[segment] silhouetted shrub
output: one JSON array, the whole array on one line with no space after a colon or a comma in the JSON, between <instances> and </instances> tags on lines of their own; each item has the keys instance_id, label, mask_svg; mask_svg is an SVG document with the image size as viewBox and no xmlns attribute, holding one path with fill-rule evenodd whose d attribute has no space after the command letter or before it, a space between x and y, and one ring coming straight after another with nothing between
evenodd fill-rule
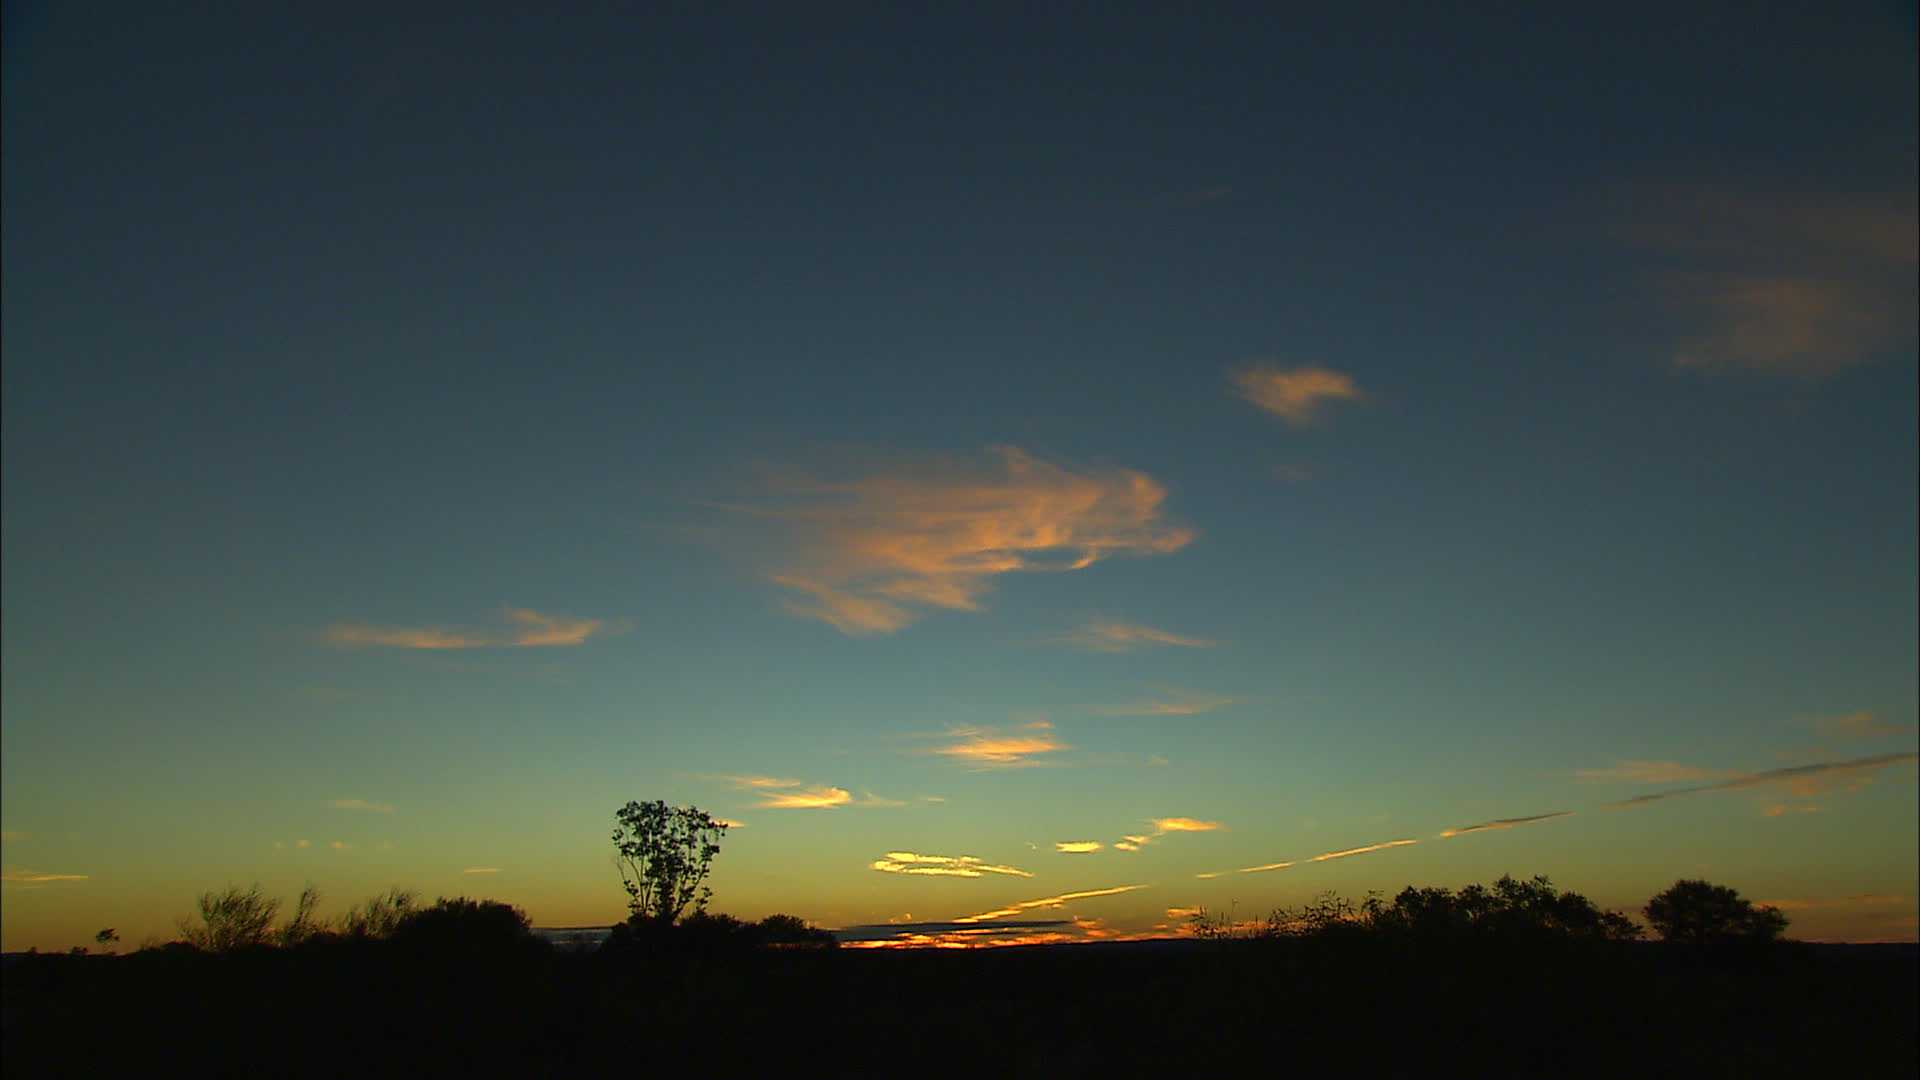
<instances>
[{"instance_id":1,"label":"silhouetted shrub","mask_svg":"<svg viewBox=\"0 0 1920 1080\"><path fill-rule=\"evenodd\" d=\"M458 953L494 953L513 950L538 942L530 927L530 919L518 908L503 902L461 898L439 898L433 906L408 913L391 932L390 939L395 946L408 950L441 954Z\"/></svg>"},{"instance_id":2,"label":"silhouetted shrub","mask_svg":"<svg viewBox=\"0 0 1920 1080\"><path fill-rule=\"evenodd\" d=\"M1702 880L1680 880L1668 889L1650 899L1645 909L1647 920L1664 941L1685 944L1766 944L1777 940L1788 925L1787 917L1771 906L1755 907L1732 888L1714 885Z\"/></svg>"},{"instance_id":3,"label":"silhouetted shrub","mask_svg":"<svg viewBox=\"0 0 1920 1080\"><path fill-rule=\"evenodd\" d=\"M831 932L814 927L800 917L784 914L774 914L764 918L757 924L758 936L762 944L778 947L799 947L834 948L838 946L838 941Z\"/></svg>"},{"instance_id":4,"label":"silhouetted shrub","mask_svg":"<svg viewBox=\"0 0 1920 1080\"><path fill-rule=\"evenodd\" d=\"M417 896L411 890L403 890L396 886L381 894L377 894L344 914L337 923L339 931L346 936L364 939L384 940L390 937L404 921L417 911Z\"/></svg>"},{"instance_id":5,"label":"silhouetted shrub","mask_svg":"<svg viewBox=\"0 0 1920 1080\"><path fill-rule=\"evenodd\" d=\"M230 884L224 891L203 893L197 900L199 922L190 918L181 920L179 926L185 943L203 951L221 953L266 944L270 939L271 927L280 903L264 895L257 883L246 891Z\"/></svg>"}]
</instances>

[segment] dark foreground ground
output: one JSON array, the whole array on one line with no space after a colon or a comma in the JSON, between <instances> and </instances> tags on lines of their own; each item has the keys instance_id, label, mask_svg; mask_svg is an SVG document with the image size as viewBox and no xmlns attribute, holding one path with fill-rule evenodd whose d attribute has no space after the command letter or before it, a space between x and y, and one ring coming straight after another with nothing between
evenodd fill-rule
<instances>
[{"instance_id":1,"label":"dark foreground ground","mask_svg":"<svg viewBox=\"0 0 1920 1080\"><path fill-rule=\"evenodd\" d=\"M541 947L427 955L369 942L220 956L158 951L117 958L9 955L4 966L5 1076L93 1076L126 1069L153 1076L515 1075L913 1075L1043 1076L1327 1073L1345 1076L1915 1076L1918 954L1912 946L1786 946L1759 953L1690 952L1652 944L1580 949L1472 949L1233 942L1151 946L1095 945L950 952L794 950L566 955Z\"/></svg>"}]
</instances>

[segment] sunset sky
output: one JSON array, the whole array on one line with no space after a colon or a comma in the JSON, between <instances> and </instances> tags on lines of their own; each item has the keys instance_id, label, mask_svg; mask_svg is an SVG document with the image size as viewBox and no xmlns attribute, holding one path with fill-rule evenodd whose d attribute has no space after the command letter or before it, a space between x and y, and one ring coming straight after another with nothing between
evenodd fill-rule
<instances>
[{"instance_id":1,"label":"sunset sky","mask_svg":"<svg viewBox=\"0 0 1920 1080\"><path fill-rule=\"evenodd\" d=\"M1070 937L1172 932L1195 906L1247 917L1315 896L1534 875L1630 910L1680 877L1702 877L1783 907L1806 939L1915 940L1917 696L1916 27L1909 4L1792 14L1679 4L1464 17L1421 6L1324 19L1262 5L889 13L885 7L725 7L696 20L633 4L395 17L392 5L8 5L4 35L4 584L0 935L7 950L168 936L202 890L252 882L287 900L313 882L329 915L389 886L513 901L543 927L610 923L625 915L609 837L620 804L659 797L735 821L713 866L714 910L927 936L984 925Z\"/></svg>"}]
</instances>

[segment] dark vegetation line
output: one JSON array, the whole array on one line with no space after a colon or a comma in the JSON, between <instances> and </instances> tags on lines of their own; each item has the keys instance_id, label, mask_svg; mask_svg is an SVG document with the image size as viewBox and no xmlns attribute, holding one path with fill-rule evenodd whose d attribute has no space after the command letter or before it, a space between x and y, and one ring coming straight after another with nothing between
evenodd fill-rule
<instances>
[{"instance_id":1,"label":"dark vegetation line","mask_svg":"<svg viewBox=\"0 0 1920 1080\"><path fill-rule=\"evenodd\" d=\"M429 905L393 888L326 922L309 887L286 913L257 887L204 893L176 941L123 956L10 954L4 964L4 1074L10 1077L111 1074L242 1076L573 1076L590 1071L894 1076L922 1072L1048 1077L1322 1068L1363 1075L1610 1076L1912 1075L1917 1062L1915 949L1814 947L1780 940L1787 920L1723 887L1685 880L1651 899L1643 912L1661 941L1644 943L1637 923L1537 878L1459 889L1412 888L1355 902L1333 895L1241 925L1197 911L1183 948L838 949L833 935L786 914L750 922L706 911L705 875L724 828L696 810L628 803L614 832L630 914L596 950L557 949L536 935L523 911L499 901L444 897Z\"/></svg>"}]
</instances>

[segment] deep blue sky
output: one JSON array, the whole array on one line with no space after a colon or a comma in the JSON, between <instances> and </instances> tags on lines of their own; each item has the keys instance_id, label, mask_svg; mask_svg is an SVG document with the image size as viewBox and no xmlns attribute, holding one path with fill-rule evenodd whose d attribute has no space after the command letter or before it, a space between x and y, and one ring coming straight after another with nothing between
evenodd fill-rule
<instances>
[{"instance_id":1,"label":"deep blue sky","mask_svg":"<svg viewBox=\"0 0 1920 1080\"><path fill-rule=\"evenodd\" d=\"M847 922L954 916L1068 891L1143 885L1071 911L1137 932L1171 908L1538 871L1624 906L1686 873L1801 905L1800 925L1842 936L1913 936L1916 880L1913 764L1846 764L1912 748L1916 703L1915 19L1908 4L1765 12L1689 5L1472 17L1421 7L1318 18L1270 10L804 11L393 12L384 7L67 8L10 4L4 22L5 947L56 946L98 921L161 927L202 888L256 877L286 892L313 878L342 902L397 879L431 891L493 890L550 924L618 915L602 832L626 798L668 797L743 821L718 865L721 907ZM1024 561L1016 572L910 570L872 545L921 540L949 508L989 527L1061 526L1075 541L941 549ZM1034 880L873 873L890 849L1025 867ZM1424 846L1228 882L1193 875L1405 837ZM1346 379L1292 415L1256 403L1244 377ZM1013 763L935 752L990 737L1059 743ZM1738 786L1614 814L1605 802L1689 780ZM1560 810L1575 817L1434 843L1437 829ZM773 812L764 791L845 790L838 808ZM1070 489L1112 496L1121 519L1027 498ZM509 608L574 622L534 643ZM1148 509L1119 494L1136 474L1164 495ZM1812 762L1835 771L1774 783L1766 771ZM1040 463L1022 481L997 446Z\"/></svg>"}]
</instances>

